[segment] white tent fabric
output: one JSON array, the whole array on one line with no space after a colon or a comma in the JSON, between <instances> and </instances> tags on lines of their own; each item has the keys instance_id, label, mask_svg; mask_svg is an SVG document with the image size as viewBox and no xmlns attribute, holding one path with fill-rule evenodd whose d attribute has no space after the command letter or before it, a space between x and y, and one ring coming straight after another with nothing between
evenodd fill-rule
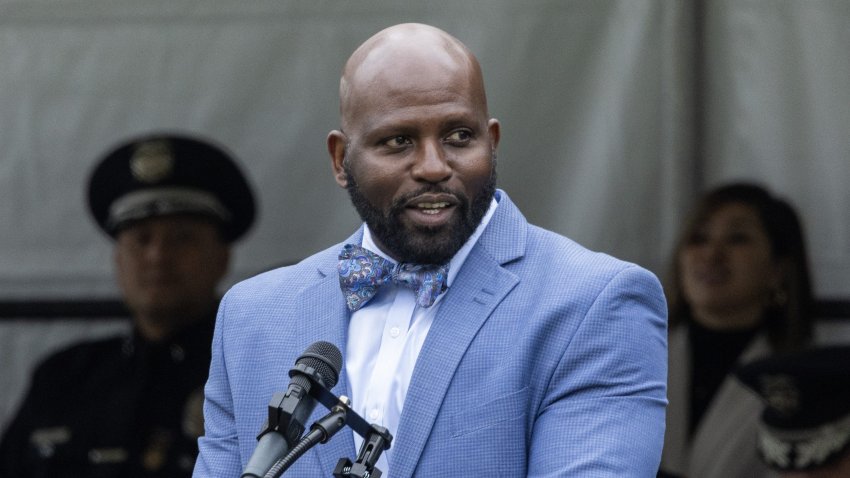
<instances>
[{"instance_id":1,"label":"white tent fabric","mask_svg":"<svg viewBox=\"0 0 850 478\"><path fill-rule=\"evenodd\" d=\"M109 243L92 225L84 200L85 181L99 154L124 137L150 130L175 129L208 135L227 145L240 157L260 195L260 220L238 251L233 280L281 263L293 262L346 236L358 222L343 190L334 184L324 143L327 132L337 126L337 85L342 65L355 46L383 27L408 20L435 24L456 35L477 53L485 71L492 115L503 121L503 138L499 156L500 182L533 221L592 246L656 268L661 267L685 201L694 189L687 181L690 168L687 52L682 51L684 3L658 0L543 2L491 1L407 3L386 0L366 2L292 2L90 1L0 4L0 83L0 109L6 126L0 130L0 150L3 154L0 217L6 231L0 240L0 298L114 296Z\"/></svg>"},{"instance_id":2,"label":"white tent fabric","mask_svg":"<svg viewBox=\"0 0 850 478\"><path fill-rule=\"evenodd\" d=\"M636 262L665 277L669 253L684 214L700 191L723 181L744 178L763 182L796 204L806 223L818 295L850 298L850 55L850 3L845 0L447 0L413 1L179 0L0 0L0 296L0 300L99 298L118 296L112 278L110 242L95 227L86 208L84 192L88 174L101 153L124 137L153 130L175 129L210 136L236 152L255 187L260 201L259 221L237 249L229 283L279 264L290 263L344 238L359 222L344 193L333 181L324 143L327 132L337 126L337 86L340 67L356 45L383 27L406 21L427 22L453 33L476 53L484 69L491 114L503 122L499 158L500 183L534 223L569 236L590 247ZM44 322L7 321L0 330L0 362L19 364L0 373L0 427L16 402L39 350L46 351L79 336L114 331L111 323L78 323L74 332L49 333Z\"/></svg>"},{"instance_id":3,"label":"white tent fabric","mask_svg":"<svg viewBox=\"0 0 850 478\"><path fill-rule=\"evenodd\" d=\"M850 53L850 2L843 0L802 1L743 0L712 1L706 15L707 43L706 92L706 139L702 167L709 185L740 176L760 180L787 197L797 206L805 225L817 292L822 297L850 297Z\"/></svg>"}]
</instances>

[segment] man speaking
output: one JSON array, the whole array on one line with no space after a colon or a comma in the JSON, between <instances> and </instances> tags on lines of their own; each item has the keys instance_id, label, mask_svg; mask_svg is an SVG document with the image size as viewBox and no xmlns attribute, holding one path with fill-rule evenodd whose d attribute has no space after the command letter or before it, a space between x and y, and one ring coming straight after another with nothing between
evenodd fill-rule
<instances>
[{"instance_id":1,"label":"man speaking","mask_svg":"<svg viewBox=\"0 0 850 478\"><path fill-rule=\"evenodd\" d=\"M327 144L336 182L348 192L365 225L344 241L295 265L265 273L235 286L223 299L217 319L205 406L206 434L201 439L195 477L238 476L252 455L273 394L287 386L289 370L301 352L317 341L328 341L341 349L345 365L332 393L351 397L353 409L369 422L386 427L395 438L377 465L384 477L439 476L654 476L660 459L666 400L666 306L658 280L643 268L585 249L564 237L528 224L506 193L496 188L496 153L501 133L499 121L489 118L481 69L474 55L454 37L427 25L401 24L382 30L359 47L346 63L340 83L341 128L328 134ZM286 477L329 477L340 458L356 456L362 439L347 430L309 451L288 470ZM312 421L326 414L322 406L315 409Z\"/></svg>"}]
</instances>

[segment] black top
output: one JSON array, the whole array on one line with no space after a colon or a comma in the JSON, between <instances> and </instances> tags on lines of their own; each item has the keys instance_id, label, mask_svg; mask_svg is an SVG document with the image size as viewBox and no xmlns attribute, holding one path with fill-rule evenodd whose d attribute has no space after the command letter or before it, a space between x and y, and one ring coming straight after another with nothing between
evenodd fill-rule
<instances>
[{"instance_id":1,"label":"black top","mask_svg":"<svg viewBox=\"0 0 850 478\"><path fill-rule=\"evenodd\" d=\"M196 438L203 434L203 388L208 374L213 324L211 318L182 332L172 340L164 343L150 343L135 334L128 338L118 337L75 345L48 358L37 368L29 391L18 414L6 431L0 444L0 478L48 477L52 478L165 477L190 477L198 451Z\"/></svg>"},{"instance_id":2,"label":"black top","mask_svg":"<svg viewBox=\"0 0 850 478\"><path fill-rule=\"evenodd\" d=\"M690 434L694 433L722 383L731 373L741 354L754 338L758 329L756 328L742 330L724 331L711 330L693 322L689 328L689 335L691 355L691 389L690 430Z\"/></svg>"}]
</instances>

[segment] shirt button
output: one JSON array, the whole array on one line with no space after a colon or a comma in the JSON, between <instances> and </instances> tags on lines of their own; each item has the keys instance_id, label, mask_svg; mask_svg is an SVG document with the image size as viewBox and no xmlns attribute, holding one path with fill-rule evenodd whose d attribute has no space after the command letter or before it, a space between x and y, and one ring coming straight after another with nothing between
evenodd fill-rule
<instances>
[{"instance_id":1,"label":"shirt button","mask_svg":"<svg viewBox=\"0 0 850 478\"><path fill-rule=\"evenodd\" d=\"M372 409L369 414L370 419L374 421L379 419L380 415L380 413L378 409Z\"/></svg>"},{"instance_id":2,"label":"shirt button","mask_svg":"<svg viewBox=\"0 0 850 478\"><path fill-rule=\"evenodd\" d=\"M400 333L400 329L398 327L394 327L390 330L390 334L392 338L396 338L398 337Z\"/></svg>"}]
</instances>

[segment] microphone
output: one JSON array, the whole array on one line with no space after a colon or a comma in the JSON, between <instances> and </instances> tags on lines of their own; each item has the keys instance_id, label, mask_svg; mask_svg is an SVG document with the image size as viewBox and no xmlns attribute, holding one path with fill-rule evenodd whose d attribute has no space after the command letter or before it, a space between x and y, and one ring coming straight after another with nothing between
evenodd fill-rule
<instances>
[{"instance_id":1,"label":"microphone","mask_svg":"<svg viewBox=\"0 0 850 478\"><path fill-rule=\"evenodd\" d=\"M333 407L328 414L320 419L311 426L310 432L305 435L296 446L292 448L286 456L280 459L269 469L264 478L278 478L299 458L314 446L320 443L325 443L334 435L344 427L349 409L350 400L345 396L341 396L339 404Z\"/></svg>"},{"instance_id":2,"label":"microphone","mask_svg":"<svg viewBox=\"0 0 850 478\"><path fill-rule=\"evenodd\" d=\"M244 471L240 478L263 478L272 466L290 450L297 443L316 404L316 400L310 393L314 383L327 390L334 387L337 383L342 364L342 354L334 344L322 340L310 345L297 359L294 366L289 372L291 380L286 392L276 392L268 406L268 418L257 438L259 442Z\"/></svg>"}]
</instances>

